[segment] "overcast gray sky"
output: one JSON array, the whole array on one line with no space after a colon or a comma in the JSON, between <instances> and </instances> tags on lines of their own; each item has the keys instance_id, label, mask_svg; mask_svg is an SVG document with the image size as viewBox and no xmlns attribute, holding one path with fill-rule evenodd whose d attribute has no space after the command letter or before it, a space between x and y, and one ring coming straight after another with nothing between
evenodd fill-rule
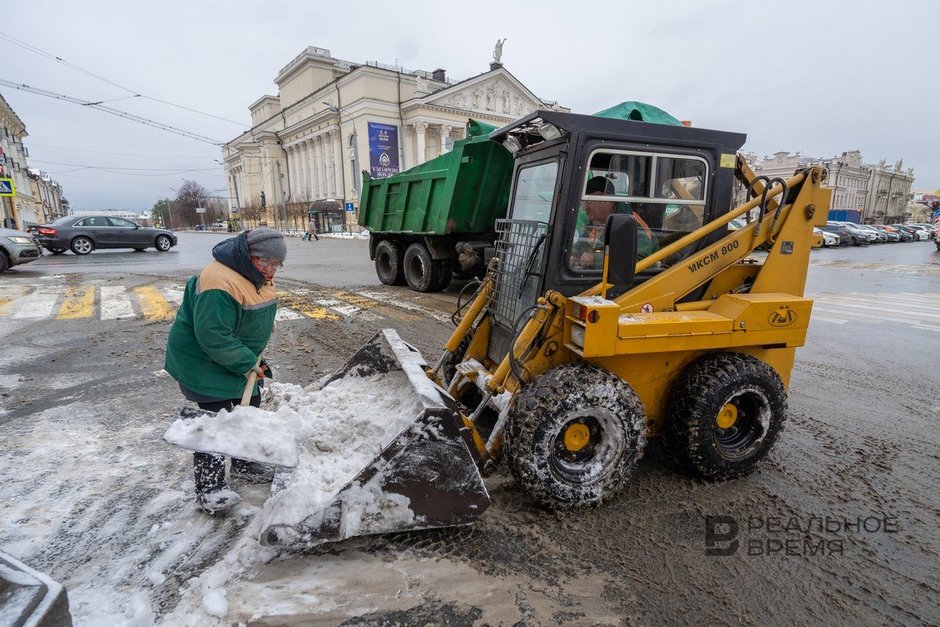
<instances>
[{"instance_id":1,"label":"overcast gray sky","mask_svg":"<svg viewBox=\"0 0 940 627\"><path fill-rule=\"evenodd\" d=\"M281 68L309 45L327 48L336 57L354 62L377 61L417 69L446 68L449 78L465 79L487 71L496 39L505 38L503 65L540 98L558 101L578 113L591 113L627 99L651 103L696 126L748 133L745 149L766 155L781 150L825 157L858 148L866 162L902 160L915 171L915 188L940 189L940 81L935 70L940 59L940 1L724 1L660 0L656 2L516 2L481 0L472 3L406 2L237 1L81 2L34 0L17 4L0 27L1 32L141 94L240 122L242 126L139 98L126 98L129 93L0 38L0 78L90 101L110 101L106 105L218 140L231 140L249 125L248 105L264 94L277 94L273 79ZM173 196L183 179L194 179L219 195L226 194L219 148L76 105L0 86L0 91L27 126L31 167L43 168L62 184L73 208L148 210L158 198Z\"/></svg>"}]
</instances>

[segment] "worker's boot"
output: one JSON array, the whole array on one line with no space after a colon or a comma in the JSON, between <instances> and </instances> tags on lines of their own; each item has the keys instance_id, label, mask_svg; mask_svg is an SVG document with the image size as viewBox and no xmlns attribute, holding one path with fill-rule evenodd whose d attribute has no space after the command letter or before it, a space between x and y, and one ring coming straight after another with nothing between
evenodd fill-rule
<instances>
[{"instance_id":1,"label":"worker's boot","mask_svg":"<svg viewBox=\"0 0 940 627\"><path fill-rule=\"evenodd\" d=\"M194 456L194 473L197 502L201 509L211 515L220 516L225 514L238 504L241 500L239 495L227 487L224 480L225 473L224 456L210 453L196 452Z\"/></svg>"}]
</instances>

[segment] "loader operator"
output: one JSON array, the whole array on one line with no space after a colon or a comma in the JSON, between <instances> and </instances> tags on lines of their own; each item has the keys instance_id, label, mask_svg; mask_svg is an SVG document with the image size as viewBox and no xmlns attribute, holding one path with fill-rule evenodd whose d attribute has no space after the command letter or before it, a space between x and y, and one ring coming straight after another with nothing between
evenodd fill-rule
<instances>
[{"instance_id":1,"label":"loader operator","mask_svg":"<svg viewBox=\"0 0 940 627\"><path fill-rule=\"evenodd\" d=\"M576 233L569 264L575 269L602 269L604 254L604 235L607 219L613 213L633 214L639 227L637 238L637 259L643 259L655 250L655 241L651 232L643 218L634 212L624 203L605 200L583 200L581 211L584 215L584 224ZM613 183L604 176L596 176L588 180L585 190L585 195L611 196L615 194Z\"/></svg>"},{"instance_id":2,"label":"loader operator","mask_svg":"<svg viewBox=\"0 0 940 627\"><path fill-rule=\"evenodd\" d=\"M257 362L272 334L277 304L273 278L286 257L286 244L282 232L259 227L218 243L212 250L214 261L187 282L183 299L168 337L165 370L177 381L184 396L206 411L232 410L240 402L249 374L253 371L262 379L271 372L264 362ZM199 506L209 514L222 515L240 502L240 496L228 488L225 479L224 456L212 453L196 452L194 456L195 490ZM230 476L252 482L270 481L274 469L261 463L232 459ZM257 383L253 388L250 405L260 407L260 391Z\"/></svg>"}]
</instances>

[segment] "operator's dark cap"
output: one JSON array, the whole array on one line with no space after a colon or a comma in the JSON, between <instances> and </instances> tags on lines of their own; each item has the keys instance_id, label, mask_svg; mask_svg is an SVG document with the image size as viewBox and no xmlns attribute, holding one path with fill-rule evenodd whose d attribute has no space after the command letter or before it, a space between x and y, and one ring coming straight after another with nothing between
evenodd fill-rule
<instances>
[{"instance_id":1,"label":"operator's dark cap","mask_svg":"<svg viewBox=\"0 0 940 627\"><path fill-rule=\"evenodd\" d=\"M603 176L596 176L588 180L585 191L586 195L594 194L600 192L604 195L614 195L615 191L613 183L607 178Z\"/></svg>"},{"instance_id":2,"label":"operator's dark cap","mask_svg":"<svg viewBox=\"0 0 940 627\"><path fill-rule=\"evenodd\" d=\"M287 253L286 244L283 233L274 229L264 228L257 228L246 232L249 254L256 257L284 261Z\"/></svg>"}]
</instances>

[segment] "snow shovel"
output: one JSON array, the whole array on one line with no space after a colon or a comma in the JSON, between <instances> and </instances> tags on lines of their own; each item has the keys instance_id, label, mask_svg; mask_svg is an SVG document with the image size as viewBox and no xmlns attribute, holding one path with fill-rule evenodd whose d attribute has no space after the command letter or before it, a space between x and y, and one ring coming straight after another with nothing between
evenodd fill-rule
<instances>
[{"instance_id":1,"label":"snow shovel","mask_svg":"<svg viewBox=\"0 0 940 627\"><path fill-rule=\"evenodd\" d=\"M341 451L355 473L357 454L363 458L362 468L332 492L319 490L314 479L327 470L313 438L299 444L300 463L295 470L279 468L272 485L272 494L263 510L261 542L266 545L296 545L309 546L356 536L470 524L489 506L489 497L478 468L477 448L453 398L424 374L426 363L417 350L403 341L394 330L387 329L378 333L326 381L321 390L333 385L380 395L397 395L413 402L391 404L399 412L379 409L367 419L382 426L383 440Z\"/></svg>"},{"instance_id":2,"label":"snow shovel","mask_svg":"<svg viewBox=\"0 0 940 627\"><path fill-rule=\"evenodd\" d=\"M284 437L283 431L273 427L270 420L254 421L246 420L236 414L221 419L218 413L190 407L184 407L179 410L177 418L170 426L163 437L166 442L185 449L201 452L222 454L251 461L284 466L295 466L298 461L296 444L292 437ZM240 406L249 406L257 374L253 369L248 375ZM256 368L261 362L260 356L256 362Z\"/></svg>"}]
</instances>

